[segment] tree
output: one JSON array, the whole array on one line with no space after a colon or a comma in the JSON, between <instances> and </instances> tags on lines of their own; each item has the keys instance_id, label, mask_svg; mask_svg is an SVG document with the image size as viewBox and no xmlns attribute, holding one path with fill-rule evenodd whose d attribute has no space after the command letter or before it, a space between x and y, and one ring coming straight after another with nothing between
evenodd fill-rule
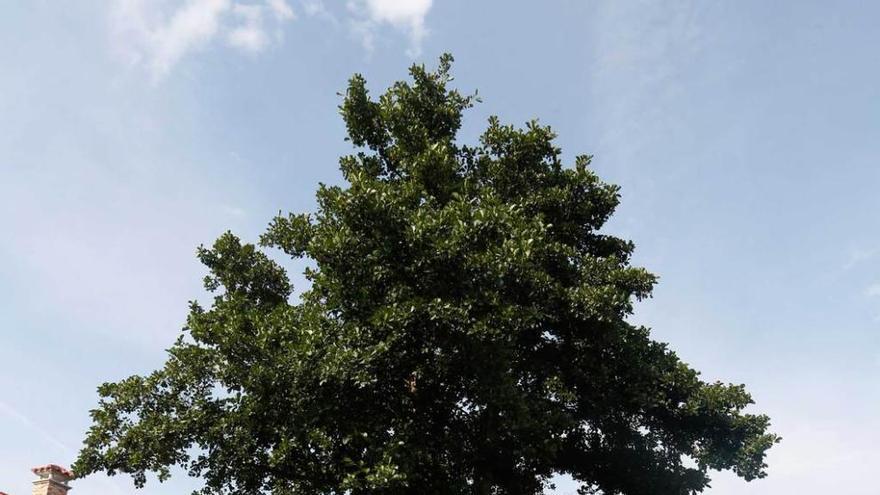
<instances>
[{"instance_id":1,"label":"tree","mask_svg":"<svg viewBox=\"0 0 880 495\"><path fill-rule=\"evenodd\" d=\"M579 156L572 167L563 167L553 131L533 121L521 130L492 119L476 146L456 142L463 114L476 100L449 88L451 56L445 55L436 71L413 65L410 82L397 82L377 100L371 99L360 74L351 78L340 109L356 152L339 160L348 187L320 186L317 213L275 217L259 244L314 261L306 274L311 285L299 300L292 300L289 278L262 250L227 233L197 255L210 271L204 285L216 294L209 309L193 301L187 322L161 370L99 386L100 402L74 468L81 476L98 471L130 473L139 488L151 471L164 480L174 465L204 479L204 493L272 494L540 494L554 473L566 473L583 483L583 494L691 494L708 487L708 469L731 470L747 480L765 476L765 453L779 438L768 431L768 417L743 412L752 401L743 386L707 383L645 329L627 322L635 301L649 296L656 278L629 262L634 245L600 230L619 202L618 187L602 182L589 168L591 156Z\"/></svg>"}]
</instances>

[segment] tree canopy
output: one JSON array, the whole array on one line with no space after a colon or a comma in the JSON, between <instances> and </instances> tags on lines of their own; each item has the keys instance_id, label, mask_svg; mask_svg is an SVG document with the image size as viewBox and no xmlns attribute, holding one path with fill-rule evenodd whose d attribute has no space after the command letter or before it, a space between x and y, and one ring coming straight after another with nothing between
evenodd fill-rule
<instances>
[{"instance_id":1,"label":"tree canopy","mask_svg":"<svg viewBox=\"0 0 880 495\"><path fill-rule=\"evenodd\" d=\"M464 113L476 99L451 88L451 56L445 55L435 71L413 65L408 82L398 82L373 100L362 75L351 77L340 108L354 152L339 159L346 186L319 186L315 213L278 215L255 247L227 232L197 255L210 272L204 286L215 293L209 307L192 301L186 325L161 370L99 386L100 401L74 470L81 476L96 472L129 473L140 487L152 472L165 479L175 465L204 480L203 493L271 494L539 494L558 472L580 481L583 494L692 494L709 486L708 470L731 470L747 481L765 476L765 453L779 438L768 431L768 417L743 411L753 401L743 386L705 382L664 344L652 340L648 329L628 322L635 301L649 296L657 278L630 262L634 244L601 231L618 204L619 189L598 179L586 154L565 167L552 130L534 121L519 129L492 118L477 144L460 144L456 138ZM306 273L310 286L296 299L285 270L265 254L270 248L313 261Z\"/></svg>"}]
</instances>

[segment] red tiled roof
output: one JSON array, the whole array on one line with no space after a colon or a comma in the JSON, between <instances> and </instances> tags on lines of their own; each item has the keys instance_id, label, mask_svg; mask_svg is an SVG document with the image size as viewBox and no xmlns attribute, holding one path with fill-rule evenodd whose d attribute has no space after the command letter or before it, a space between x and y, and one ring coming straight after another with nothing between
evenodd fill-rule
<instances>
[{"instance_id":1,"label":"red tiled roof","mask_svg":"<svg viewBox=\"0 0 880 495\"><path fill-rule=\"evenodd\" d=\"M45 465L32 468L32 472L37 475L49 473L54 473L63 475L70 478L74 478L74 473L68 469L62 467L54 464Z\"/></svg>"}]
</instances>

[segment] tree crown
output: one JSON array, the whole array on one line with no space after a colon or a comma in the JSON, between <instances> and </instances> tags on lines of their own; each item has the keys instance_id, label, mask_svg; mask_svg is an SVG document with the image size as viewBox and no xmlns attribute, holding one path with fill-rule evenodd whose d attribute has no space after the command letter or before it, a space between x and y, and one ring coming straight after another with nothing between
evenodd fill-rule
<instances>
[{"instance_id":1,"label":"tree crown","mask_svg":"<svg viewBox=\"0 0 880 495\"><path fill-rule=\"evenodd\" d=\"M465 111L476 99L450 88L452 56L445 55L435 72L413 65L410 82L397 82L375 101L360 74L351 78L340 109L356 152L339 160L347 186L319 186L315 213L278 215L260 239L261 246L315 261L306 274L311 286L294 302L286 272L256 247L228 233L197 253L210 272L204 285L216 294L208 309L193 301L184 333L169 350L163 369L101 386L93 423L74 468L78 474L128 472L141 487L151 471L164 478L175 465L204 478L204 493L349 494L459 493L540 494L554 473L566 473L582 483L584 494L690 494L708 487L708 469L730 469L747 480L765 476L764 454L776 441L766 416L743 412L752 401L743 386L704 382L665 345L651 340L648 329L628 323L634 301L649 296L657 278L630 263L633 244L600 231L620 201L617 187L602 182L590 168L590 155L578 156L572 168L563 165L552 129L532 121L521 130L492 118L478 143L464 146L455 140Z\"/></svg>"}]
</instances>

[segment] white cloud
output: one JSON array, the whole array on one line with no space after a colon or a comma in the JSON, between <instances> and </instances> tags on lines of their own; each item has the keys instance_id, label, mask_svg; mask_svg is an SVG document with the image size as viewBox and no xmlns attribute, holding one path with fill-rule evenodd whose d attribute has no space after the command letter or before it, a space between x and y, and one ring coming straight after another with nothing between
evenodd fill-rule
<instances>
[{"instance_id":1,"label":"white cloud","mask_svg":"<svg viewBox=\"0 0 880 495\"><path fill-rule=\"evenodd\" d=\"M880 283L875 283L866 288L865 293L866 296L871 297L875 297L880 296Z\"/></svg>"},{"instance_id":2,"label":"white cloud","mask_svg":"<svg viewBox=\"0 0 880 495\"><path fill-rule=\"evenodd\" d=\"M250 54L256 54L282 39L282 25L298 18L288 0L112 0L109 18L113 49L131 65L146 68L155 83L165 79L178 64L195 53L210 48L217 40L236 50ZM322 0L301 0L301 8L308 17L325 20L336 26L341 25L340 19L346 20L352 34L359 39L367 51L373 50L377 30L384 26L400 31L409 39L408 55L415 57L421 53L421 46L429 31L426 26L426 19L434 0L346 0L343 13L333 13Z\"/></svg>"},{"instance_id":3,"label":"white cloud","mask_svg":"<svg viewBox=\"0 0 880 495\"><path fill-rule=\"evenodd\" d=\"M285 0L266 0L261 3L240 3L229 0L188 0L184 2L152 2L148 0L116 0L110 15L111 30L115 48L132 64L146 67L155 81L163 80L180 61L193 52L204 49L219 36L225 38L230 46L245 52L254 53L264 50L270 43L264 12L269 12L276 26L295 18L293 10Z\"/></svg>"},{"instance_id":4,"label":"white cloud","mask_svg":"<svg viewBox=\"0 0 880 495\"><path fill-rule=\"evenodd\" d=\"M420 55L422 42L428 33L426 26L426 17L432 5L433 0L351 0L348 5L350 11L354 13L355 19L352 23L352 30L361 37L364 45L368 50L372 49L375 28L383 24L387 24L406 33L410 40L409 54L414 57Z\"/></svg>"},{"instance_id":5,"label":"white cloud","mask_svg":"<svg viewBox=\"0 0 880 495\"><path fill-rule=\"evenodd\" d=\"M153 34L152 38L154 49L152 67L158 74L165 75L173 65L177 63L184 54L191 49L198 48L211 39L219 29L219 16L230 7L228 0L196 0L176 11L167 24L158 28Z\"/></svg>"},{"instance_id":6,"label":"white cloud","mask_svg":"<svg viewBox=\"0 0 880 495\"><path fill-rule=\"evenodd\" d=\"M369 11L374 20L383 22L387 22L399 27L408 28L418 33L424 29L424 20L432 4L432 0L366 0L366 4Z\"/></svg>"}]
</instances>

